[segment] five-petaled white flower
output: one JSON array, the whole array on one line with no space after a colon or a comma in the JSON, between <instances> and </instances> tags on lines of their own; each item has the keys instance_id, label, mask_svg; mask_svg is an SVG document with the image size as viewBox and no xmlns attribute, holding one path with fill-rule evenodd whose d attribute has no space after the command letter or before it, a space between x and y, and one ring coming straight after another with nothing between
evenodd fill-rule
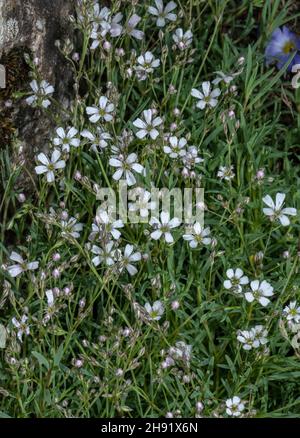
<instances>
[{"instance_id":1,"label":"five-petaled white flower","mask_svg":"<svg viewBox=\"0 0 300 438\"><path fill-rule=\"evenodd\" d=\"M150 320L160 320L164 312L164 306L162 302L158 300L151 305L148 301L145 305L145 309L149 316Z\"/></svg>"},{"instance_id":2,"label":"five-petaled white flower","mask_svg":"<svg viewBox=\"0 0 300 438\"><path fill-rule=\"evenodd\" d=\"M243 344L243 349L246 350L250 350L253 348L258 348L259 346L260 345L258 340L256 339L255 338L253 330L239 330L237 336L237 340Z\"/></svg>"},{"instance_id":3,"label":"five-petaled white flower","mask_svg":"<svg viewBox=\"0 0 300 438\"><path fill-rule=\"evenodd\" d=\"M101 210L100 207L97 211L95 220L95 224L92 225L94 233L96 231L96 227L100 228L101 226L104 227L106 232L112 235L112 237L116 240L120 238L121 234L121 233L118 228L123 228L124 224L122 220L112 220L107 211Z\"/></svg>"},{"instance_id":4,"label":"five-petaled white flower","mask_svg":"<svg viewBox=\"0 0 300 438\"><path fill-rule=\"evenodd\" d=\"M230 416L240 416L243 411L244 411L245 407L244 403L241 401L240 397L236 396L233 396L233 398L229 399L226 400L226 413Z\"/></svg>"},{"instance_id":5,"label":"five-petaled white flower","mask_svg":"<svg viewBox=\"0 0 300 438\"><path fill-rule=\"evenodd\" d=\"M180 225L180 221L178 218L174 217L174 218L170 220L170 217L168 212L166 212L162 211L160 217L161 221L155 217L151 218L150 221L150 225L156 229L151 234L151 238L155 240L159 239L163 236L166 242L169 243L173 243L174 239L171 233L172 229L177 227Z\"/></svg>"},{"instance_id":6,"label":"five-petaled white flower","mask_svg":"<svg viewBox=\"0 0 300 438\"><path fill-rule=\"evenodd\" d=\"M141 55L137 58L137 65L135 68L138 79L142 81L146 79L149 75L153 73L154 69L158 67L160 65L160 61L159 59L155 59L153 54L149 51L148 50L145 54Z\"/></svg>"},{"instance_id":7,"label":"five-petaled white flower","mask_svg":"<svg viewBox=\"0 0 300 438\"><path fill-rule=\"evenodd\" d=\"M251 290L245 293L245 297L247 301L251 303L255 300L259 302L263 307L267 306L270 302L269 298L266 298L273 296L273 288L268 282L264 280L260 283L259 280L255 280L250 283Z\"/></svg>"},{"instance_id":8,"label":"five-petaled white flower","mask_svg":"<svg viewBox=\"0 0 300 438\"><path fill-rule=\"evenodd\" d=\"M224 281L223 286L224 284L224 288L228 290L232 290L234 293L238 293L238 294L242 292L242 286L246 285L250 282L249 281L248 277L244 275L243 270L239 268L235 269L228 269L226 272L228 279Z\"/></svg>"},{"instance_id":9,"label":"five-petaled white flower","mask_svg":"<svg viewBox=\"0 0 300 438\"><path fill-rule=\"evenodd\" d=\"M67 132L61 127L60 127L56 129L57 137L53 139L53 144L56 146L61 146L62 151L70 152L70 146L79 147L80 143L79 139L75 137L79 131L74 127L69 128Z\"/></svg>"},{"instance_id":10,"label":"five-petaled white flower","mask_svg":"<svg viewBox=\"0 0 300 438\"><path fill-rule=\"evenodd\" d=\"M51 97L54 91L54 87L47 82L48 81L42 80L39 84L36 80L32 80L34 81L30 82L30 86L33 90L34 94L30 96L26 99L26 103L32 106L35 106L40 105L45 108L47 108L51 103L51 102L47 96Z\"/></svg>"},{"instance_id":11,"label":"five-petaled white flower","mask_svg":"<svg viewBox=\"0 0 300 438\"><path fill-rule=\"evenodd\" d=\"M206 81L202 83L202 92L194 88L192 89L191 94L194 97L198 99L198 101L196 105L196 107L202 110L203 109L207 106L213 108L217 105L218 101L217 98L221 93L220 89L218 88L211 90L211 85L209 81Z\"/></svg>"},{"instance_id":12,"label":"five-petaled white flower","mask_svg":"<svg viewBox=\"0 0 300 438\"><path fill-rule=\"evenodd\" d=\"M179 50L184 50L191 45L193 39L193 35L191 31L189 29L188 31L184 32L182 28L178 28L175 32L172 37L175 43Z\"/></svg>"},{"instance_id":13,"label":"five-petaled white flower","mask_svg":"<svg viewBox=\"0 0 300 438\"><path fill-rule=\"evenodd\" d=\"M97 123L100 119L109 122L113 120L113 116L112 114L114 110L114 104L110 102L106 96L101 96L99 100L99 106L94 105L94 106L89 107L89 105L86 109L86 113L90 116L89 119L92 123Z\"/></svg>"},{"instance_id":14,"label":"five-petaled white flower","mask_svg":"<svg viewBox=\"0 0 300 438\"><path fill-rule=\"evenodd\" d=\"M223 179L228 181L234 178L235 177L234 168L232 165L230 167L222 166L220 166L216 176L222 180L224 180Z\"/></svg>"},{"instance_id":15,"label":"five-petaled white flower","mask_svg":"<svg viewBox=\"0 0 300 438\"><path fill-rule=\"evenodd\" d=\"M208 245L211 243L211 238L207 236L211 235L210 234L210 229L209 227L205 228L203 228L199 222L196 222L193 226L189 231L189 233L183 235L183 239L189 242L189 246L192 248L196 248L199 244Z\"/></svg>"},{"instance_id":16,"label":"five-petaled white flower","mask_svg":"<svg viewBox=\"0 0 300 438\"><path fill-rule=\"evenodd\" d=\"M133 245L127 244L124 250L124 254L120 256L121 265L121 269L125 268L128 272L129 274L133 276L134 275L138 272L137 268L132 264L141 260L141 253L139 252L133 252L134 249Z\"/></svg>"},{"instance_id":17,"label":"five-petaled white flower","mask_svg":"<svg viewBox=\"0 0 300 438\"><path fill-rule=\"evenodd\" d=\"M298 306L296 301L292 301L294 302L290 302L283 310L283 314L287 321L293 323L299 324L300 322L300 306Z\"/></svg>"},{"instance_id":18,"label":"five-petaled white flower","mask_svg":"<svg viewBox=\"0 0 300 438\"><path fill-rule=\"evenodd\" d=\"M136 132L136 136L141 139L146 138L144 137L149 136L154 140L158 137L159 133L159 131L155 128L162 124L162 119L159 117L155 117L153 120L153 113L151 109L148 109L143 111L143 115L144 121L140 118L136 119L133 123L134 126L140 129L140 130Z\"/></svg>"},{"instance_id":19,"label":"five-petaled white flower","mask_svg":"<svg viewBox=\"0 0 300 438\"><path fill-rule=\"evenodd\" d=\"M74 238L78 238L80 237L80 233L83 229L83 224L78 222L76 218L72 217L69 218L69 219L61 221L62 235L62 236L66 236L70 235Z\"/></svg>"},{"instance_id":20,"label":"five-petaled white flower","mask_svg":"<svg viewBox=\"0 0 300 438\"><path fill-rule=\"evenodd\" d=\"M24 261L24 260L21 255L13 251L12 252L9 258L13 261L17 262L17 264L12 265L7 268L9 273L11 277L16 277L22 273L30 270L34 270L38 269L39 265L39 261L30 262Z\"/></svg>"},{"instance_id":21,"label":"five-petaled white flower","mask_svg":"<svg viewBox=\"0 0 300 438\"><path fill-rule=\"evenodd\" d=\"M129 199L131 199L135 198L136 200L135 202L129 203L128 207L130 212L139 212L140 216L143 218L147 218L148 216L149 210L152 210L156 208L156 202L154 201L150 201L151 195L152 194L148 191L141 188L136 188L129 192Z\"/></svg>"},{"instance_id":22,"label":"five-petaled white flower","mask_svg":"<svg viewBox=\"0 0 300 438\"><path fill-rule=\"evenodd\" d=\"M297 210L294 208L283 208L284 202L286 195L283 193L277 193L275 202L275 204L270 195L266 195L263 199L263 201L269 208L262 208L265 215L269 216L271 220L279 220L283 226L289 226L290 222L288 215L294 216L297 214Z\"/></svg>"},{"instance_id":23,"label":"five-petaled white flower","mask_svg":"<svg viewBox=\"0 0 300 438\"><path fill-rule=\"evenodd\" d=\"M151 6L150 5L148 9L149 13L157 17L156 24L159 27L164 27L166 23L166 21L176 21L177 16L176 14L171 12L172 11L177 7L176 3L173 1L168 2L165 8L162 0L155 0L156 7Z\"/></svg>"},{"instance_id":24,"label":"five-petaled white flower","mask_svg":"<svg viewBox=\"0 0 300 438\"><path fill-rule=\"evenodd\" d=\"M132 171L132 170L140 174L144 173L144 167L137 162L137 155L134 153L132 153L126 158L122 156L114 157L110 158L109 164L113 167L119 168L113 175L113 179L117 181L120 180L124 173L128 186L132 186L136 183L136 179Z\"/></svg>"},{"instance_id":25,"label":"five-petaled white flower","mask_svg":"<svg viewBox=\"0 0 300 438\"><path fill-rule=\"evenodd\" d=\"M179 139L175 136L171 136L170 138L169 136L169 142L170 146L164 146L163 151L170 156L170 158L184 157L187 153L186 148L187 140L183 137Z\"/></svg>"},{"instance_id":26,"label":"five-petaled white flower","mask_svg":"<svg viewBox=\"0 0 300 438\"><path fill-rule=\"evenodd\" d=\"M48 183L54 182L55 178L55 170L62 169L64 168L66 164L64 160L59 160L61 155L61 153L59 150L55 149L52 153L50 161L49 159L44 153L40 153L37 157L38 161L39 161L43 164L38 166L37 167L36 165L35 170L37 174L42 174L46 173L46 178Z\"/></svg>"},{"instance_id":27,"label":"five-petaled white flower","mask_svg":"<svg viewBox=\"0 0 300 438\"><path fill-rule=\"evenodd\" d=\"M243 344L243 349L246 350L252 350L252 348L257 348L261 345L265 345L268 341L267 337L268 333L264 326L260 325L255 325L257 326L253 327L249 330L238 330L237 336L237 340Z\"/></svg>"},{"instance_id":28,"label":"five-petaled white flower","mask_svg":"<svg viewBox=\"0 0 300 438\"><path fill-rule=\"evenodd\" d=\"M192 169L198 164L204 162L204 159L198 156L198 151L196 147L194 146L189 146L187 150L186 156L185 154L182 159L184 166L188 169Z\"/></svg>"},{"instance_id":29,"label":"five-petaled white flower","mask_svg":"<svg viewBox=\"0 0 300 438\"><path fill-rule=\"evenodd\" d=\"M21 320L19 321L14 317L12 320L12 324L18 329L17 332L17 336L20 342L22 342L22 338L23 334L28 335L30 334L30 329L28 324L27 323L28 317L24 314L21 318Z\"/></svg>"},{"instance_id":30,"label":"five-petaled white flower","mask_svg":"<svg viewBox=\"0 0 300 438\"><path fill-rule=\"evenodd\" d=\"M81 136L91 141L92 143L90 149L94 151L94 152L98 152L104 149L108 146L108 140L111 140L112 138L110 134L102 129L102 127L98 127L96 128L96 132L95 134L86 129L81 132Z\"/></svg>"},{"instance_id":31,"label":"five-petaled white flower","mask_svg":"<svg viewBox=\"0 0 300 438\"><path fill-rule=\"evenodd\" d=\"M256 349L257 348L261 345L265 345L268 341L267 336L267 330L262 325L258 325L248 330L239 330L237 334L237 340L243 344L243 349L246 350L251 350L252 348Z\"/></svg>"},{"instance_id":32,"label":"five-petaled white flower","mask_svg":"<svg viewBox=\"0 0 300 438\"><path fill-rule=\"evenodd\" d=\"M99 246L93 245L91 250L93 254L97 255L96 256L92 258L92 263L97 267L100 263L104 262L107 266L111 266L115 263L114 261L115 249L112 247L114 247L114 243L115 242L111 241L104 246L104 248L100 248Z\"/></svg>"}]
</instances>

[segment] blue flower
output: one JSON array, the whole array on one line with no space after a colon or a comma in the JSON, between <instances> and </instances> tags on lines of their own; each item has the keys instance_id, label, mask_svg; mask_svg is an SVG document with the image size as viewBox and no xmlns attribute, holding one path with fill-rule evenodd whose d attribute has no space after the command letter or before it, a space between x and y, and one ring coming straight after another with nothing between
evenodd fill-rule
<instances>
[{"instance_id":1,"label":"blue flower","mask_svg":"<svg viewBox=\"0 0 300 438\"><path fill-rule=\"evenodd\" d=\"M266 48L265 52L266 64L268 65L275 62L278 69L281 69L291 56L294 52L295 55L288 67L288 71L291 71L292 66L300 63L300 56L299 52L300 48L300 38L296 34L292 32L284 25L282 28L278 28L273 32L270 40Z\"/></svg>"}]
</instances>

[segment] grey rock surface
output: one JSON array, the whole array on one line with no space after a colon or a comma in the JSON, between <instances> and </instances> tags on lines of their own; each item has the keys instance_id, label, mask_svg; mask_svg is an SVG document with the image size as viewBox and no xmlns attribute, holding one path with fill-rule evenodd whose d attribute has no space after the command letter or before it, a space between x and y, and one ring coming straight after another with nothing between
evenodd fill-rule
<instances>
[{"instance_id":1,"label":"grey rock surface","mask_svg":"<svg viewBox=\"0 0 300 438\"><path fill-rule=\"evenodd\" d=\"M68 65L63 58L55 44L57 40L64 41L68 38L73 39L72 30L69 16L75 13L75 0L0 0L0 59L9 59L9 54L19 49L20 65L23 61L23 54L27 51L38 60L38 69L42 78L55 86L55 97L61 101L67 97L71 84L71 72ZM10 111L13 126L22 144L24 153L31 158L37 150L41 150L49 137L50 123L40 110L29 107L25 104L23 99L13 105ZM23 84L25 89L29 90L30 77L27 84ZM3 97L0 106L5 104ZM8 77L12 72L7 72ZM5 66L8 70L10 65Z\"/></svg>"}]
</instances>

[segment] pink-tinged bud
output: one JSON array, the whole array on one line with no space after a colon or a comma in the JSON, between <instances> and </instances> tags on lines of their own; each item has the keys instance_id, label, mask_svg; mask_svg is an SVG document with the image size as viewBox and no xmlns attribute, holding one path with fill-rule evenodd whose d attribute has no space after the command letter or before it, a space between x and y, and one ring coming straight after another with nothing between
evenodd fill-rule
<instances>
[{"instance_id":1,"label":"pink-tinged bud","mask_svg":"<svg viewBox=\"0 0 300 438\"><path fill-rule=\"evenodd\" d=\"M53 261L55 261L55 262L60 260L61 257L59 253L54 253L52 257Z\"/></svg>"},{"instance_id":2,"label":"pink-tinged bud","mask_svg":"<svg viewBox=\"0 0 300 438\"><path fill-rule=\"evenodd\" d=\"M59 268L58 270L57 268L52 271L52 276L55 278L59 278L60 277L60 273Z\"/></svg>"},{"instance_id":3,"label":"pink-tinged bud","mask_svg":"<svg viewBox=\"0 0 300 438\"><path fill-rule=\"evenodd\" d=\"M264 169L259 169L256 174L256 178L257 180L261 180L265 177L265 173Z\"/></svg>"},{"instance_id":4,"label":"pink-tinged bud","mask_svg":"<svg viewBox=\"0 0 300 438\"><path fill-rule=\"evenodd\" d=\"M26 197L24 193L19 193L17 197L19 202L22 203L24 203L26 201Z\"/></svg>"},{"instance_id":5,"label":"pink-tinged bud","mask_svg":"<svg viewBox=\"0 0 300 438\"><path fill-rule=\"evenodd\" d=\"M284 251L282 255L284 259L288 259L290 257L290 253L287 249L286 251Z\"/></svg>"},{"instance_id":6,"label":"pink-tinged bud","mask_svg":"<svg viewBox=\"0 0 300 438\"><path fill-rule=\"evenodd\" d=\"M74 366L77 368L81 368L82 367L84 362L82 362L84 361L80 359L76 359L74 362Z\"/></svg>"},{"instance_id":7,"label":"pink-tinged bud","mask_svg":"<svg viewBox=\"0 0 300 438\"><path fill-rule=\"evenodd\" d=\"M103 44L103 46L104 50L109 51L111 50L111 43L107 41L106 40Z\"/></svg>"},{"instance_id":8,"label":"pink-tinged bud","mask_svg":"<svg viewBox=\"0 0 300 438\"><path fill-rule=\"evenodd\" d=\"M180 305L179 301L176 300L172 302L171 305L172 310L176 311L180 306Z\"/></svg>"},{"instance_id":9,"label":"pink-tinged bud","mask_svg":"<svg viewBox=\"0 0 300 438\"><path fill-rule=\"evenodd\" d=\"M189 170L185 167L183 168L181 173L184 178L190 177L189 176Z\"/></svg>"},{"instance_id":10,"label":"pink-tinged bud","mask_svg":"<svg viewBox=\"0 0 300 438\"><path fill-rule=\"evenodd\" d=\"M80 181L82 178L82 176L80 172L78 171L76 171L74 175L74 179L78 181Z\"/></svg>"},{"instance_id":11,"label":"pink-tinged bud","mask_svg":"<svg viewBox=\"0 0 300 438\"><path fill-rule=\"evenodd\" d=\"M177 125L174 121L170 126L170 130L173 131L175 131L177 129Z\"/></svg>"},{"instance_id":12,"label":"pink-tinged bud","mask_svg":"<svg viewBox=\"0 0 300 438\"><path fill-rule=\"evenodd\" d=\"M197 413L201 413L203 411L204 407L203 403L200 401L199 400L196 404L196 409Z\"/></svg>"},{"instance_id":13,"label":"pink-tinged bud","mask_svg":"<svg viewBox=\"0 0 300 438\"><path fill-rule=\"evenodd\" d=\"M167 412L165 417L168 418L174 418L174 416L172 412Z\"/></svg>"},{"instance_id":14,"label":"pink-tinged bud","mask_svg":"<svg viewBox=\"0 0 300 438\"><path fill-rule=\"evenodd\" d=\"M74 52L76 53L73 53L72 58L73 61L78 62L80 60L80 56L78 52Z\"/></svg>"},{"instance_id":15,"label":"pink-tinged bud","mask_svg":"<svg viewBox=\"0 0 300 438\"><path fill-rule=\"evenodd\" d=\"M86 304L86 302L85 298L82 298L79 302L79 306L82 310L85 306Z\"/></svg>"},{"instance_id":16,"label":"pink-tinged bud","mask_svg":"<svg viewBox=\"0 0 300 438\"><path fill-rule=\"evenodd\" d=\"M125 52L123 48L117 48L116 51L116 55L120 57L123 57L125 54Z\"/></svg>"},{"instance_id":17,"label":"pink-tinged bud","mask_svg":"<svg viewBox=\"0 0 300 438\"><path fill-rule=\"evenodd\" d=\"M61 219L63 220L67 220L69 216L68 212L66 211L62 211L61 215Z\"/></svg>"},{"instance_id":18,"label":"pink-tinged bud","mask_svg":"<svg viewBox=\"0 0 300 438\"><path fill-rule=\"evenodd\" d=\"M63 289L65 296L70 296L71 294L71 289L68 287L66 287Z\"/></svg>"}]
</instances>

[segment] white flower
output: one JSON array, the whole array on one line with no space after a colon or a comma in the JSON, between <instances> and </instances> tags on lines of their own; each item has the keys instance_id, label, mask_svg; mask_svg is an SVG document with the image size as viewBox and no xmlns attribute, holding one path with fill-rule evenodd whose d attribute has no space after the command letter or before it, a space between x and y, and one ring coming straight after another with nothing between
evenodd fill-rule
<instances>
[{"instance_id":1,"label":"white flower","mask_svg":"<svg viewBox=\"0 0 300 438\"><path fill-rule=\"evenodd\" d=\"M192 345L187 344L183 341L179 341L175 343L175 347L170 347L169 351L168 352L173 359L175 360L179 360L183 361L187 363L190 361L191 357L192 349Z\"/></svg>"},{"instance_id":2,"label":"white flower","mask_svg":"<svg viewBox=\"0 0 300 438\"><path fill-rule=\"evenodd\" d=\"M54 305L55 297L55 296L52 289L48 289L50 290L46 290L45 294L46 294L47 303L48 309L49 307L48 311L52 309Z\"/></svg>"},{"instance_id":3,"label":"white flower","mask_svg":"<svg viewBox=\"0 0 300 438\"><path fill-rule=\"evenodd\" d=\"M80 236L80 232L81 232L83 228L83 224L82 223L78 223L76 218L72 217L71 217L67 220L65 220L61 221L62 232L62 236L70 235L71 236L75 238L79 238Z\"/></svg>"},{"instance_id":4,"label":"white flower","mask_svg":"<svg viewBox=\"0 0 300 438\"><path fill-rule=\"evenodd\" d=\"M54 87L47 82L48 81L43 80L39 83L35 80L34 80L30 83L30 87L31 87L34 93L34 94L26 99L26 103L32 106L41 105L42 107L47 108L51 103L51 101L46 97L52 95L54 91Z\"/></svg>"},{"instance_id":5,"label":"white flower","mask_svg":"<svg viewBox=\"0 0 300 438\"><path fill-rule=\"evenodd\" d=\"M142 40L144 37L144 32L139 30L135 29L141 19L141 17L136 14L133 14L129 19L125 27L124 32L125 33L139 40Z\"/></svg>"},{"instance_id":6,"label":"white flower","mask_svg":"<svg viewBox=\"0 0 300 438\"><path fill-rule=\"evenodd\" d=\"M99 5L94 5L94 16L92 17L93 23L93 28L91 38L95 38L95 33L99 32L99 40L101 36L103 38L108 34L113 37L117 37L121 35L123 28L121 24L119 24L123 17L123 13L118 13L113 16L110 10L106 7L100 9ZM92 45L92 49L96 48L100 44Z\"/></svg>"},{"instance_id":7,"label":"white flower","mask_svg":"<svg viewBox=\"0 0 300 438\"><path fill-rule=\"evenodd\" d=\"M196 164L198 164L205 161L204 160L204 159L198 156L198 152L196 147L194 146L189 146L186 154L182 159L183 163L186 168L190 169L194 168Z\"/></svg>"},{"instance_id":8,"label":"white flower","mask_svg":"<svg viewBox=\"0 0 300 438\"><path fill-rule=\"evenodd\" d=\"M91 107L87 107L86 109L86 113L90 116L89 119L92 123L95 123L101 119L108 122L113 120L113 115L111 114L114 110L114 104L110 102L106 96L101 96L99 100L99 107L95 105Z\"/></svg>"},{"instance_id":9,"label":"white flower","mask_svg":"<svg viewBox=\"0 0 300 438\"><path fill-rule=\"evenodd\" d=\"M269 216L271 220L279 220L283 226L289 226L290 222L288 215L294 216L297 214L297 210L294 208L283 208L284 202L286 195L283 193L277 193L275 203L270 196L271 195L267 195L263 198L263 202L270 208L262 208L265 215Z\"/></svg>"},{"instance_id":10,"label":"white flower","mask_svg":"<svg viewBox=\"0 0 300 438\"><path fill-rule=\"evenodd\" d=\"M268 338L267 340L268 333L266 329L265 329L263 325L257 325L251 329L255 340L256 340L261 344L259 345L264 345L268 342Z\"/></svg>"},{"instance_id":11,"label":"white flower","mask_svg":"<svg viewBox=\"0 0 300 438\"><path fill-rule=\"evenodd\" d=\"M136 267L131 264L141 260L141 253L139 252L132 253L134 248L133 245L131 245L127 244L124 250L124 255L121 256L121 263L122 269L126 267L126 269L130 275L135 275L138 271Z\"/></svg>"},{"instance_id":12,"label":"white flower","mask_svg":"<svg viewBox=\"0 0 300 438\"><path fill-rule=\"evenodd\" d=\"M255 339L255 335L253 331L254 330L246 331L248 330L244 330L242 331L238 331L237 340L243 344L243 349L246 350L250 350L253 348L258 348L260 344L259 341L260 340Z\"/></svg>"},{"instance_id":13,"label":"white flower","mask_svg":"<svg viewBox=\"0 0 300 438\"><path fill-rule=\"evenodd\" d=\"M94 225L93 231L95 232L97 228L96 227L104 226L107 233L111 234L114 239L119 239L121 235L121 232L117 229L125 227L124 226L124 224L122 220L120 220L112 221L110 217L106 211L99 209L97 211L95 220L96 224L92 224Z\"/></svg>"},{"instance_id":14,"label":"white flower","mask_svg":"<svg viewBox=\"0 0 300 438\"><path fill-rule=\"evenodd\" d=\"M29 262L29 263L25 261L24 260L21 255L13 251L12 252L9 258L13 261L17 262L17 264L12 265L8 267L8 271L11 277L16 277L22 273L27 271L30 270L34 270L38 269L39 264L40 263L36 261L34 262Z\"/></svg>"},{"instance_id":15,"label":"white flower","mask_svg":"<svg viewBox=\"0 0 300 438\"><path fill-rule=\"evenodd\" d=\"M175 135L169 138L169 140L170 146L164 146L163 151L167 154L172 158L182 157L186 155L186 151L185 147L187 143L187 139L183 138L178 139Z\"/></svg>"},{"instance_id":16,"label":"white flower","mask_svg":"<svg viewBox=\"0 0 300 438\"><path fill-rule=\"evenodd\" d=\"M217 104L218 103L217 98L221 93L220 89L218 88L211 90L211 85L209 81L207 81L202 83L202 92L194 88L192 89L191 94L194 97L198 99L198 101L196 105L196 107L202 110L203 109L207 106L214 108Z\"/></svg>"},{"instance_id":17,"label":"white flower","mask_svg":"<svg viewBox=\"0 0 300 438\"><path fill-rule=\"evenodd\" d=\"M256 349L257 348L261 345L265 345L268 341L267 336L267 330L261 325L257 325L249 330L245 330L243 331L239 330L237 336L237 340L243 344L243 349L247 350L251 350L252 348Z\"/></svg>"},{"instance_id":18,"label":"white flower","mask_svg":"<svg viewBox=\"0 0 300 438\"><path fill-rule=\"evenodd\" d=\"M57 137L53 139L53 143L56 147L61 145L63 151L69 152L70 150L70 146L79 147L80 143L79 139L75 137L78 132L77 128L71 127L67 132L61 127L60 127L56 129Z\"/></svg>"},{"instance_id":19,"label":"white flower","mask_svg":"<svg viewBox=\"0 0 300 438\"><path fill-rule=\"evenodd\" d=\"M184 33L182 28L178 28L175 32L172 37L176 45L179 49L180 50L184 50L189 46L191 45L193 39L193 35L191 31L189 30L185 32Z\"/></svg>"},{"instance_id":20,"label":"white flower","mask_svg":"<svg viewBox=\"0 0 300 438\"><path fill-rule=\"evenodd\" d=\"M156 208L156 204L154 201L150 202L151 194L150 192L140 188L138 188L133 190L133 191L129 193L130 199L134 194L134 196L138 195L138 199L133 203L129 203L128 208L129 206L129 211L133 212L137 212L137 210L142 218L147 218L149 210L152 210Z\"/></svg>"},{"instance_id":21,"label":"white flower","mask_svg":"<svg viewBox=\"0 0 300 438\"><path fill-rule=\"evenodd\" d=\"M174 218L170 220L170 217L168 212L161 212L161 213L160 217L161 221L154 217L150 219L150 225L156 228L155 229L151 234L151 238L155 240L159 239L163 236L166 242L169 243L173 243L174 241L171 231L172 229L177 227L180 225L180 221L178 218L174 217Z\"/></svg>"},{"instance_id":22,"label":"white flower","mask_svg":"<svg viewBox=\"0 0 300 438\"><path fill-rule=\"evenodd\" d=\"M99 26L103 25L104 28L105 26L104 22L105 23L107 23L111 14L111 13L110 9L106 7L100 8L100 5L97 3L95 3L93 9L93 14L91 18L91 19L94 23L94 28L96 28Z\"/></svg>"},{"instance_id":23,"label":"white flower","mask_svg":"<svg viewBox=\"0 0 300 438\"><path fill-rule=\"evenodd\" d=\"M203 229L199 222L196 222L193 226L189 233L183 235L183 239L189 242L189 246L192 248L197 248L198 244L209 245L211 242L211 238L207 236L211 235L210 234L210 228L208 227Z\"/></svg>"},{"instance_id":24,"label":"white flower","mask_svg":"<svg viewBox=\"0 0 300 438\"><path fill-rule=\"evenodd\" d=\"M172 11L177 7L176 3L172 1L168 2L165 8L162 0L155 0L155 3L156 7L151 6L148 8L148 12L153 15L157 17L156 24L159 27L164 27L166 23L166 21L176 21L177 15L171 12Z\"/></svg>"},{"instance_id":25,"label":"white flower","mask_svg":"<svg viewBox=\"0 0 300 438\"><path fill-rule=\"evenodd\" d=\"M264 307L268 305L270 301L267 297L270 297L274 295L273 292L273 287L266 281L265 280L260 283L259 280L255 280L250 283L251 290L245 293L245 297L247 301L251 303L255 300L256 300Z\"/></svg>"},{"instance_id":26,"label":"white flower","mask_svg":"<svg viewBox=\"0 0 300 438\"><path fill-rule=\"evenodd\" d=\"M155 301L152 306L151 306L149 302L148 301L145 305L145 308L151 320L160 320L164 312L164 306L162 302L160 301Z\"/></svg>"},{"instance_id":27,"label":"white flower","mask_svg":"<svg viewBox=\"0 0 300 438\"><path fill-rule=\"evenodd\" d=\"M238 396L234 396L233 398L229 399L226 400L226 413L231 416L240 416L243 411L244 411L245 407L244 403L241 400Z\"/></svg>"},{"instance_id":28,"label":"white flower","mask_svg":"<svg viewBox=\"0 0 300 438\"><path fill-rule=\"evenodd\" d=\"M12 324L18 329L17 334L18 339L22 342L22 338L23 334L28 335L30 334L30 329L27 323L28 317L24 314L21 318L21 320L19 321L14 317L12 320Z\"/></svg>"},{"instance_id":29,"label":"white flower","mask_svg":"<svg viewBox=\"0 0 300 438\"><path fill-rule=\"evenodd\" d=\"M123 17L123 14L119 12L115 15L114 15L110 21L110 27L109 32L112 37L117 37L121 35L123 28L124 27L120 24L119 24Z\"/></svg>"},{"instance_id":30,"label":"white flower","mask_svg":"<svg viewBox=\"0 0 300 438\"><path fill-rule=\"evenodd\" d=\"M100 151L108 146L108 144L107 140L111 140L112 138L110 134L102 129L101 127L97 127L96 130L96 134L94 134L86 129L81 132L81 136L85 138L86 138L92 142L91 148L89 148L95 152L96 152Z\"/></svg>"},{"instance_id":31,"label":"white flower","mask_svg":"<svg viewBox=\"0 0 300 438\"><path fill-rule=\"evenodd\" d=\"M220 166L216 176L222 180L224 179L228 181L234 178L235 174L233 171L234 167L231 165L230 167Z\"/></svg>"},{"instance_id":32,"label":"white flower","mask_svg":"<svg viewBox=\"0 0 300 438\"><path fill-rule=\"evenodd\" d=\"M300 307L298 306L296 301L292 301L294 302L290 302L283 310L283 314L287 321L288 321L292 323L296 323L296 324L300 323Z\"/></svg>"},{"instance_id":33,"label":"white flower","mask_svg":"<svg viewBox=\"0 0 300 438\"><path fill-rule=\"evenodd\" d=\"M107 266L111 266L115 263L114 260L115 250L113 249L114 243L113 241L109 241L104 247L105 248L101 248L95 245L93 245L91 250L93 254L97 256L92 259L92 263L97 267L100 263L104 262Z\"/></svg>"},{"instance_id":34,"label":"white flower","mask_svg":"<svg viewBox=\"0 0 300 438\"><path fill-rule=\"evenodd\" d=\"M135 68L137 75L138 79L142 81L146 79L149 75L153 73L154 69L158 67L160 65L160 61L159 59L155 59L153 54L149 51L147 51L144 55L140 55L137 59L138 64Z\"/></svg>"},{"instance_id":35,"label":"white flower","mask_svg":"<svg viewBox=\"0 0 300 438\"><path fill-rule=\"evenodd\" d=\"M131 153L127 158L123 157L113 157L109 160L109 164L113 167L119 168L113 175L113 179L117 181L120 180L124 173L128 186L132 186L136 183L136 179L132 171L132 170L140 174L144 172L144 167L137 162L137 156L135 153Z\"/></svg>"},{"instance_id":36,"label":"white flower","mask_svg":"<svg viewBox=\"0 0 300 438\"><path fill-rule=\"evenodd\" d=\"M141 129L136 133L137 137L141 139L146 138L144 137L149 136L154 140L158 137L159 133L159 131L155 128L158 126L162 124L162 119L159 117L157 117L152 120L153 116L152 110L148 109L143 111L143 115L144 121L140 118L136 119L133 123L134 126Z\"/></svg>"},{"instance_id":37,"label":"white flower","mask_svg":"<svg viewBox=\"0 0 300 438\"><path fill-rule=\"evenodd\" d=\"M249 280L247 276L244 276L242 269L238 268L236 270L232 269L227 269L226 274L229 280L225 280L223 284L225 288L225 289L230 290L238 294L242 292L242 286L243 286L249 283Z\"/></svg>"},{"instance_id":38,"label":"white flower","mask_svg":"<svg viewBox=\"0 0 300 438\"><path fill-rule=\"evenodd\" d=\"M216 72L217 76L212 82L214 85L218 85L221 81L224 81L225 84L229 84L234 78L235 75L233 74L225 74L221 71L218 71Z\"/></svg>"},{"instance_id":39,"label":"white flower","mask_svg":"<svg viewBox=\"0 0 300 438\"><path fill-rule=\"evenodd\" d=\"M59 150L55 149L52 153L50 161L49 159L44 153L40 153L37 157L38 161L39 161L43 164L42 165L36 166L35 169L36 173L40 175L46 173L46 178L48 183L50 183L54 181L55 180L55 176L54 171L59 169L63 169L64 168L66 164L64 160L59 160L61 153Z\"/></svg>"}]
</instances>

